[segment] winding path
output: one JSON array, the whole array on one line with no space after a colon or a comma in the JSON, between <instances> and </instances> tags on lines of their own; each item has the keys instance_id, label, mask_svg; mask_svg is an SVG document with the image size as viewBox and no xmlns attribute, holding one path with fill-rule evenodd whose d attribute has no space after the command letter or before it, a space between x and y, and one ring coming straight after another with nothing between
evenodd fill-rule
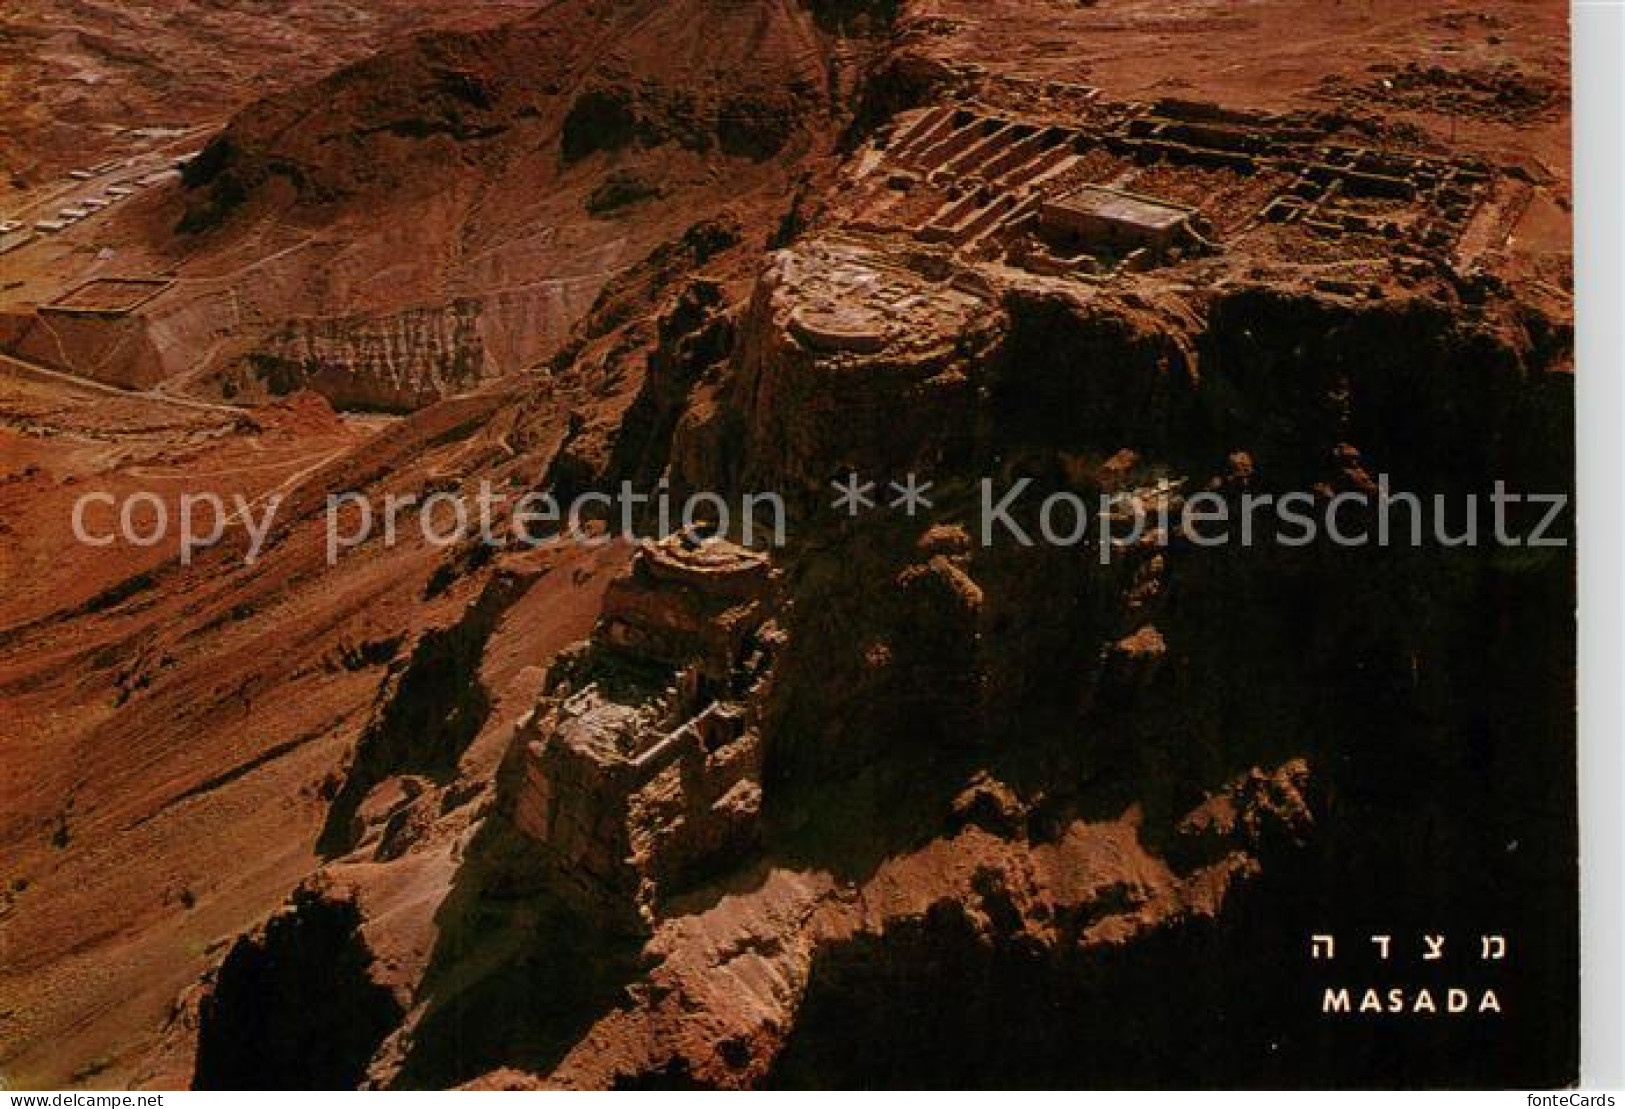
<instances>
[{"instance_id":1,"label":"winding path","mask_svg":"<svg viewBox=\"0 0 1625 1109\"><path fill-rule=\"evenodd\" d=\"M239 406L181 398L154 389L145 391L122 388L63 371L55 370L6 354L0 354L0 369L15 372L23 376L31 376L61 382L86 391L184 408L236 415L246 413L249 409Z\"/></svg>"}]
</instances>

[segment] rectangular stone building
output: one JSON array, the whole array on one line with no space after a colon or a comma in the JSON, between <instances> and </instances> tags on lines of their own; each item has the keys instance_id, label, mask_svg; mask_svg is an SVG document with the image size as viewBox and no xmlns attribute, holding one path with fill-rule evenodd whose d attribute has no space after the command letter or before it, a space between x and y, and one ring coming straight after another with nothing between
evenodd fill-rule
<instances>
[{"instance_id":1,"label":"rectangular stone building","mask_svg":"<svg viewBox=\"0 0 1625 1109\"><path fill-rule=\"evenodd\" d=\"M1051 237L1074 241L1088 247L1125 252L1144 247L1160 252L1172 246L1197 210L1155 198L1095 185L1087 185L1046 201L1040 207L1040 225Z\"/></svg>"}]
</instances>

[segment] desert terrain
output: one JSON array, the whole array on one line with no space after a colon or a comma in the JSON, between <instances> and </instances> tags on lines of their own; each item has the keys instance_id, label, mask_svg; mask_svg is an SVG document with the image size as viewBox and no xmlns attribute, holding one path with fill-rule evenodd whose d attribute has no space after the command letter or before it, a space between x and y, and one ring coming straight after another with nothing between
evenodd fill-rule
<instances>
[{"instance_id":1,"label":"desert terrain","mask_svg":"<svg viewBox=\"0 0 1625 1109\"><path fill-rule=\"evenodd\" d=\"M9 1088L1564 1085L1575 1077L1574 560L1565 550L1132 547L1105 565L1084 551L977 542L979 480L1165 507L1198 492L1370 492L1380 474L1423 495L1573 489L1567 7L1547 0L1465 6L1374 0L1157 3L1140 0L707 0L104 4L21 0L0 23L0 741L0 1076ZM788 539L754 548L689 535L506 548L431 543L419 521L332 557L330 498L622 489L783 497ZM234 507L222 541L183 558L171 543L86 545L72 527L86 492L178 516L184 499L212 493ZM1470 1015L1325 1017L1325 986L1470 992ZM1450 935L1444 966L1317 965L1312 935L1348 937ZM830 482L931 480L923 512L843 512ZM1476 958L1487 935L1509 941L1504 964Z\"/></svg>"}]
</instances>

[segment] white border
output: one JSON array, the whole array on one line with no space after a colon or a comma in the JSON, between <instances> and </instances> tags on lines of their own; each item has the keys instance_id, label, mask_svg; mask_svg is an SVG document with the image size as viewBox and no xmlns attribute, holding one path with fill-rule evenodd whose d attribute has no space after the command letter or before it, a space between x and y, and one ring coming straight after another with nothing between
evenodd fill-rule
<instances>
[{"instance_id":1,"label":"white border","mask_svg":"<svg viewBox=\"0 0 1625 1109\"><path fill-rule=\"evenodd\" d=\"M1622 172L1622 138L1625 134L1625 3L1620 0L1573 0L1575 234L1580 597L1580 775L1582 963L1582 1081L1588 1088L1625 1086L1625 1025L1620 1014L1625 991L1625 915L1622 911L1625 846L1620 810L1625 801L1625 766L1621 740L1625 715L1625 603L1622 504L1625 500L1625 398L1620 351L1625 348L1625 295L1621 259L1625 251L1625 176Z\"/></svg>"}]
</instances>

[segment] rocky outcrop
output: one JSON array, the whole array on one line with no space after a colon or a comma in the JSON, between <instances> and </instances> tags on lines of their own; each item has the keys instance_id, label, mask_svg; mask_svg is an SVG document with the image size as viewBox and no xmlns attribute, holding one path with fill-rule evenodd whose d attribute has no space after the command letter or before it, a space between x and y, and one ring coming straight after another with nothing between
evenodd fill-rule
<instances>
[{"instance_id":1,"label":"rocky outcrop","mask_svg":"<svg viewBox=\"0 0 1625 1109\"><path fill-rule=\"evenodd\" d=\"M395 662L378 695L371 722L357 741L351 760L334 792L318 849L330 856L352 852L366 837L381 838L379 853L397 853L402 832L433 803L440 791L425 790L425 782L444 787L453 781L460 756L482 727L490 710L490 698L478 675L485 645L503 615L535 581L535 574L508 571L495 574L455 624L430 631L420 638L408 658ZM373 796L382 785L389 793L381 798Z\"/></svg>"},{"instance_id":2,"label":"rocky outcrop","mask_svg":"<svg viewBox=\"0 0 1625 1109\"><path fill-rule=\"evenodd\" d=\"M1322 501L1390 466L1465 491L1504 475L1535 483L1562 473L1567 449L1536 441L1567 403L1560 344L1516 314L1461 312L1449 292L1358 307L1306 287L1266 295L1250 286L1176 296L1135 283L1085 294L1026 279L969 281L928 255L890 259L859 243L775 255L756 288L729 354L646 394L653 429L687 396L671 449L674 485L778 481L800 508L793 544L767 559L694 532L644 546L606 593L593 640L557 661L510 743L493 808L466 852L446 915L462 938L429 961L421 1009L373 1059L369 1081L585 1086L994 1085L1037 1078L1052 1085L1292 1081L1282 1044L1355 1082L1366 1071L1325 1027L1304 1021L1303 966L1284 956L1331 915L1420 889L1429 927L1464 929L1489 916L1536 937L1535 980L1561 983L1568 921L1534 916L1513 896L1573 855L1568 831L1522 818L1565 789L1569 772L1517 736L1564 733L1567 580L1562 559L1425 548L1381 553L1233 545L1215 551L1163 534L1108 552L983 539L976 524L975 476L1034 485L1014 518L1036 533L1041 495L1112 496L1113 512L1174 512L1199 491L1227 500L1301 481ZM495 1052L465 1058L454 1027L510 967L559 974L562 959L582 977L567 1012L522 1005L484 1019L495 1044L547 1042L511 1074ZM357 779L374 859L387 862L444 782L416 755ZM823 504L826 478L848 466L879 478L926 464L938 487L926 512L851 518ZM1488 380L1472 421L1490 440L1444 463L1425 434L1461 419L1449 382ZM679 299L660 350L694 350L686 336L727 335L719 292ZM918 329L895 330L873 298L898 313L916 295L931 304ZM502 920L502 962L476 960L492 919Z\"/></svg>"},{"instance_id":3,"label":"rocky outcrop","mask_svg":"<svg viewBox=\"0 0 1625 1109\"><path fill-rule=\"evenodd\" d=\"M296 891L289 904L254 933L237 940L213 976L212 988L199 1002L197 1060L192 1082L195 1089L331 1089L357 1086L364 1075L368 1059L404 1013L397 998L372 978L373 956L360 935L361 913L354 899L312 884Z\"/></svg>"},{"instance_id":4,"label":"rocky outcrop","mask_svg":"<svg viewBox=\"0 0 1625 1109\"><path fill-rule=\"evenodd\" d=\"M490 28L488 15L468 19L474 30L436 30L245 107L187 164L181 181L155 192L142 231L181 279L156 344L164 355L164 377L185 373L191 388L251 404L300 384L315 388L340 405L405 411L538 366L558 351L610 281L696 224L719 215L777 222L787 188L832 151L858 67L851 52L833 64L833 37L797 4L603 4L571 0Z\"/></svg>"},{"instance_id":5,"label":"rocky outcrop","mask_svg":"<svg viewBox=\"0 0 1625 1109\"><path fill-rule=\"evenodd\" d=\"M0 314L0 351L29 362L122 388L141 389L151 387L179 369L172 358L166 358L154 335L150 320L141 313L120 316L76 315L48 312Z\"/></svg>"},{"instance_id":6,"label":"rocky outcrop","mask_svg":"<svg viewBox=\"0 0 1625 1109\"><path fill-rule=\"evenodd\" d=\"M584 916L638 932L659 920L663 903L709 873L737 864L759 837L761 741L746 700L763 669L770 568L766 559L720 540L701 540L686 532L642 547L629 572L610 587L596 638L554 669L546 698L516 736L506 807L509 818L543 856L547 887Z\"/></svg>"},{"instance_id":7,"label":"rocky outcrop","mask_svg":"<svg viewBox=\"0 0 1625 1109\"><path fill-rule=\"evenodd\" d=\"M183 230L211 231L277 186L294 190L304 205L342 203L364 192L423 191L420 170L441 168L449 155L480 159L509 157L513 144L547 136L550 155L567 168L591 156L664 145L761 161L779 155L794 139L804 140L830 106L831 88L817 56L820 39L807 15L791 4L635 4L605 8L574 0L559 8L479 33L429 33L328 76L313 88L263 100L238 116L188 171L189 211ZM614 53L592 48L606 40L621 43Z\"/></svg>"},{"instance_id":8,"label":"rocky outcrop","mask_svg":"<svg viewBox=\"0 0 1625 1109\"><path fill-rule=\"evenodd\" d=\"M648 357L647 371L639 394L621 421L607 477L611 481L628 480L641 489L652 486L669 468L672 435L702 377L717 374L736 343L736 323L722 287L715 281L697 280L687 285L659 321L657 345Z\"/></svg>"},{"instance_id":9,"label":"rocky outcrop","mask_svg":"<svg viewBox=\"0 0 1625 1109\"><path fill-rule=\"evenodd\" d=\"M1405 1073L1433 1081L1467 1057L1483 1076L1530 1073L1483 1047L1484 1026L1439 1029L1411 1044L1306 1020L1304 938L1333 919L1470 933L1490 919L1523 936L1528 980L1561 993L1571 970L1573 920L1519 894L1566 882L1574 835L1555 801L1572 793L1570 698L1572 582L1566 555L1434 547L1377 551L1238 542L1211 549L1158 524L1120 546L985 533L980 483L1028 489L1010 518L1043 536L1045 497L1071 498L1090 527L1179 511L1205 493L1238 517L1244 495L1301 489L1316 508L1387 473L1427 491L1486 492L1498 478L1565 492L1573 459L1563 433L1571 406L1564 325L1493 282L1423 262L1183 255L1159 267L1025 269L986 251L946 249L800 203L757 274L696 272L739 245L767 240L763 224L702 224L609 289L505 432L556 487L781 492L795 509L790 542L769 558L693 531L642 545L604 594L593 637L552 662L510 734L489 806L470 804L437 860L451 889L428 909L439 939L409 974L411 1008L369 1059L367 1082L577 1086L1116 1085L1373 1081L1373 1061L1404 1053ZM458 782L463 753L492 717L477 671L508 585L498 575L458 622L421 638L390 676L332 807L333 851L376 874L425 864L424 828L485 784ZM721 133L713 101L597 76L572 87L557 159L571 171L649 151L726 150L745 162L793 144L775 114L748 97ZM924 504L850 513L831 503L829 481L852 473L885 487L913 472L932 484ZM952 126L954 159L1006 126L947 104L910 122L916 140ZM1086 151L1036 132L1006 140L1053 168ZM882 23L886 5L820 5L822 23ZM1504 1028L1542 1044L1566 1035L1514 1006ZM853 160L892 193L931 188L930 175L876 175L868 150ZM500 109L503 93L468 89L463 123ZM484 142L436 125L412 142ZM1054 81L1046 94L1093 104L1093 91ZM955 208L998 203L967 183Z\"/></svg>"}]
</instances>

